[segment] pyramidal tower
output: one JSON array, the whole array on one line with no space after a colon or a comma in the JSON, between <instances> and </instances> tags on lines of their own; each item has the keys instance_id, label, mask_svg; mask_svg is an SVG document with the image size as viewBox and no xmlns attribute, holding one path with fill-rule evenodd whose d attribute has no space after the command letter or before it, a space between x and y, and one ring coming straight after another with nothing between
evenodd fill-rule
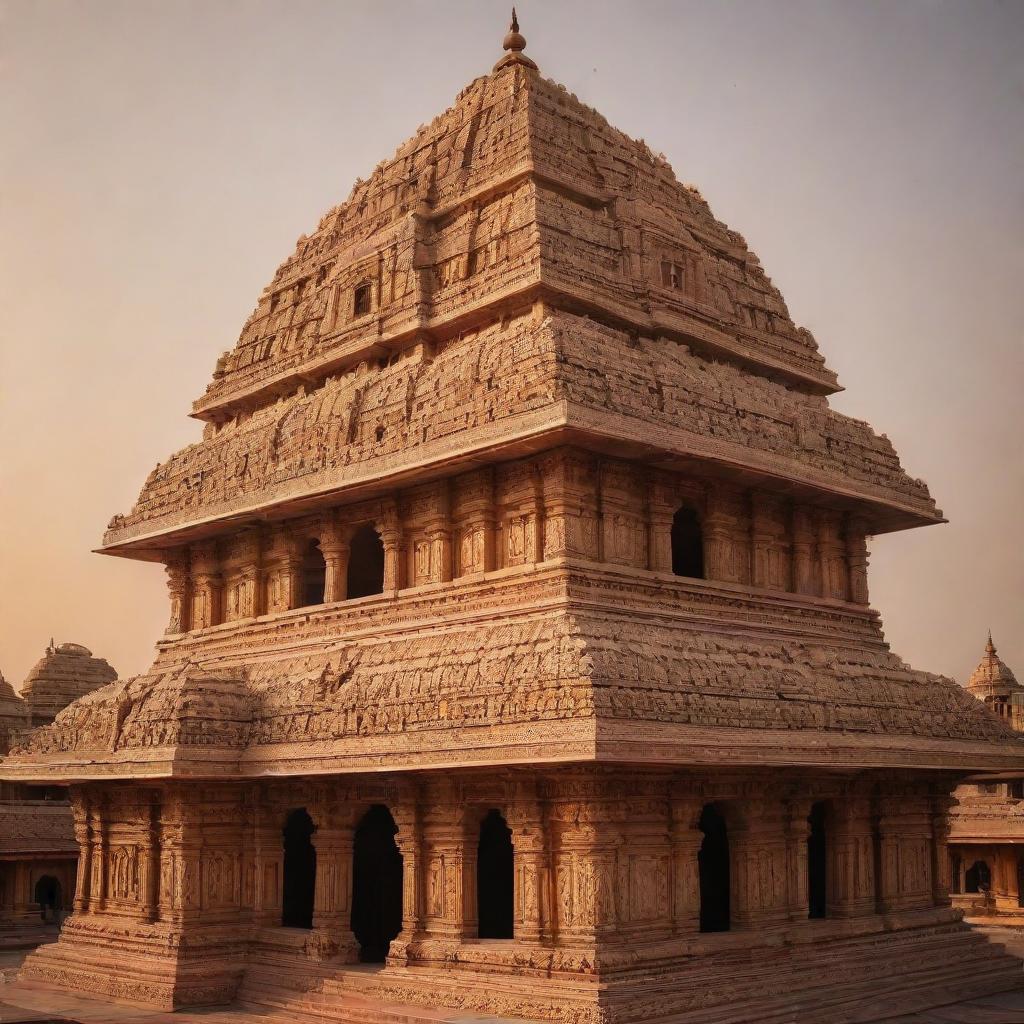
<instances>
[{"instance_id":1,"label":"pyramidal tower","mask_svg":"<svg viewBox=\"0 0 1024 1024\"><path fill-rule=\"evenodd\" d=\"M863 1019L1013 986L1017 972L949 909L948 794L966 774L1022 767L1022 739L951 680L914 671L889 651L868 600L866 536L942 522L924 483L907 475L887 439L827 405L838 381L740 236L715 218L698 191L677 181L668 163L541 75L514 18L499 61L328 213L279 268L191 414L205 423L202 440L155 466L132 510L111 520L102 551L167 566L170 622L150 671L82 697L12 753L3 776L69 784L81 854L73 918L24 967L27 977L161 1007L232 1002L349 1020L439 1017L437 1009L572 1023L790 1021L799 992L802 1021L836 1021L836 1007L858 1001Z\"/></svg>"}]
</instances>

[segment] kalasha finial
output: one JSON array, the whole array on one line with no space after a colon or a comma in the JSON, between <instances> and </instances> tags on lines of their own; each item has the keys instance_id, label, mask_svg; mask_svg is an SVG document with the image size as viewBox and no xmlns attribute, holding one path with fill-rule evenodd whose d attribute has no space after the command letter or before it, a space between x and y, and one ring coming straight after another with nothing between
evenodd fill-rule
<instances>
[{"instance_id":1,"label":"kalasha finial","mask_svg":"<svg viewBox=\"0 0 1024 1024\"><path fill-rule=\"evenodd\" d=\"M988 634L988 638L986 646L986 652L989 654L995 654L996 649L995 648L992 639L991 631L989 628Z\"/></svg>"},{"instance_id":2,"label":"kalasha finial","mask_svg":"<svg viewBox=\"0 0 1024 1024\"><path fill-rule=\"evenodd\" d=\"M526 40L519 30L519 25L516 11L513 6L509 30L503 39L503 49L510 52L495 66L496 70L510 63L518 63L536 70L536 64L527 57L521 55L526 46Z\"/></svg>"}]
</instances>

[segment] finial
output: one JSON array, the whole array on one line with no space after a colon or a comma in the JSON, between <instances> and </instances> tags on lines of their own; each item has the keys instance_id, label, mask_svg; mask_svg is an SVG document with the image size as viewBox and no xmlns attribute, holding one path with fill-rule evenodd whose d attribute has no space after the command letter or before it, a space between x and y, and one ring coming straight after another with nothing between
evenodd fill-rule
<instances>
[{"instance_id":1,"label":"finial","mask_svg":"<svg viewBox=\"0 0 1024 1024\"><path fill-rule=\"evenodd\" d=\"M524 51L526 44L525 37L519 32L519 25L515 8L513 6L509 30L503 41L503 49L508 51L519 52Z\"/></svg>"},{"instance_id":2,"label":"finial","mask_svg":"<svg viewBox=\"0 0 1024 1024\"><path fill-rule=\"evenodd\" d=\"M495 71L512 63L518 63L535 70L537 66L533 61L521 54L526 46L526 39L520 32L516 10L513 6L509 29L503 40L503 49L510 52L495 65Z\"/></svg>"},{"instance_id":3,"label":"finial","mask_svg":"<svg viewBox=\"0 0 1024 1024\"><path fill-rule=\"evenodd\" d=\"M991 654L995 654L996 650L993 643L992 638L991 631L989 628L988 634L988 638L986 646L986 653Z\"/></svg>"}]
</instances>

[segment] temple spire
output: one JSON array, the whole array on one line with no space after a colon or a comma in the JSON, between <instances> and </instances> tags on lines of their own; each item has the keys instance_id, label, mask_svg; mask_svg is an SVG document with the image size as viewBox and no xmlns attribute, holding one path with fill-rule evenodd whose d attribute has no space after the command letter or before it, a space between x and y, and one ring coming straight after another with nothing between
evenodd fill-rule
<instances>
[{"instance_id":1,"label":"temple spire","mask_svg":"<svg viewBox=\"0 0 1024 1024\"><path fill-rule=\"evenodd\" d=\"M995 654L996 650L994 646L992 638L991 629L988 629L988 637L986 647L985 649L987 654Z\"/></svg>"},{"instance_id":2,"label":"temple spire","mask_svg":"<svg viewBox=\"0 0 1024 1024\"><path fill-rule=\"evenodd\" d=\"M513 6L509 29L503 40L503 49L508 52L494 67L495 71L512 64L520 64L536 71L537 65L529 58L525 57L523 51L526 46L526 39L520 32L516 10Z\"/></svg>"}]
</instances>

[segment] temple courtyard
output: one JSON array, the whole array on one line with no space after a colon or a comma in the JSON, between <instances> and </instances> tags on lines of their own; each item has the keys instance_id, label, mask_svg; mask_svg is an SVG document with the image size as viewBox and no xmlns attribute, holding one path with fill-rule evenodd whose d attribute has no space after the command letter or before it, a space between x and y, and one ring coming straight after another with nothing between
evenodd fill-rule
<instances>
[{"instance_id":1,"label":"temple courtyard","mask_svg":"<svg viewBox=\"0 0 1024 1024\"><path fill-rule=\"evenodd\" d=\"M34 982L15 981L15 976L27 950L0 950L0 1024L305 1024L323 1019L312 998L305 1013L289 1008L279 1012L228 1007L195 1009L170 1013L112 1003L46 987ZM1024 989L965 1001L919 1013L903 1014L894 1000L893 1014L879 1024L1024 1024ZM506 1018L439 1009L394 1007L392 1013L382 1015L380 1003L374 1005L375 1020L385 1019L391 1024L526 1024L521 1018ZM1024 929L985 926L977 929L1018 957L1024 957ZM352 997L349 1018L353 1023L367 1021L366 1012L370 1007L357 997ZM835 1023L861 1021L857 1005L851 1005L847 1012L836 1012ZM374 970L372 965L350 967L355 972ZM798 1024L802 1015L797 1007L791 1020Z\"/></svg>"}]
</instances>

